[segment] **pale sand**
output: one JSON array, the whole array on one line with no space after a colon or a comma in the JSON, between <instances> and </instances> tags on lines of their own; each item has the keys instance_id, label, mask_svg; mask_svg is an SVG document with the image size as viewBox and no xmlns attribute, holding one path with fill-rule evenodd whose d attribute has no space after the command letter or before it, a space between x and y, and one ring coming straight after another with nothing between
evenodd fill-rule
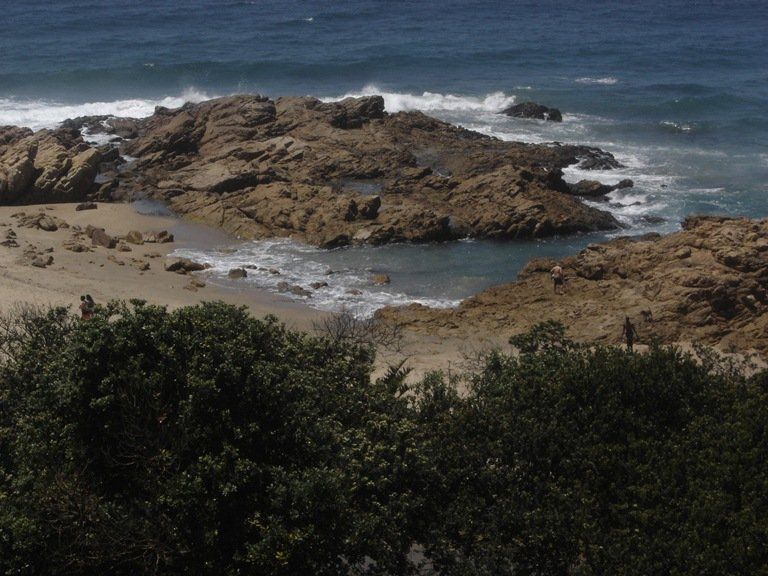
<instances>
[{"instance_id":1,"label":"pale sand","mask_svg":"<svg viewBox=\"0 0 768 576\"><path fill-rule=\"evenodd\" d=\"M227 286L206 282L206 286L195 291L185 289L192 277L164 271L166 256L176 248L193 245L222 246L235 241L218 231L170 217L138 214L131 205L99 203L96 210L75 211L75 204L0 207L0 242L10 228L16 233L19 247L0 246L0 310L7 311L18 303L70 306L73 314L78 314L79 295L91 294L98 304L115 299L127 300L137 298L172 308L217 300L247 307L254 317L261 318L268 314L276 315L288 328L314 333L314 324L326 314L271 292L238 285L238 281L226 282ZM407 332L399 350L382 350L378 352L374 377L383 374L389 365L405 360L412 369L411 381L432 370L442 370L447 374L459 371L466 365L466 357L475 355L477 351L503 344L489 337L469 343L466 339L438 339ZM133 229L143 232L168 230L176 236L174 243L131 245L132 252L93 246L91 252L72 253L61 245L73 235L72 228L50 232L22 227L13 215L21 212L35 214L42 212L84 229L88 224L103 228L111 236L123 236ZM32 267L23 252L32 245L40 252L52 247L53 263L46 268ZM136 265L148 261L150 269L141 272ZM87 236L81 243L92 246Z\"/></svg>"}]
</instances>

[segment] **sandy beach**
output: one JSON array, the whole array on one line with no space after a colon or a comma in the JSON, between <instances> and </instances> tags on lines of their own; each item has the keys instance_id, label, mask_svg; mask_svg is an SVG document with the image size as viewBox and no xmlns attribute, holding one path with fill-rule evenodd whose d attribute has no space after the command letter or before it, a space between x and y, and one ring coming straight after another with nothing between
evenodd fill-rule
<instances>
[{"instance_id":1,"label":"sandy beach","mask_svg":"<svg viewBox=\"0 0 768 576\"><path fill-rule=\"evenodd\" d=\"M5 239L12 230L18 247L0 246L0 310L5 312L20 304L71 306L73 314L78 314L79 296L88 293L100 304L115 299L127 300L137 298L172 309L205 301L219 300L235 305L245 305L257 319L272 313L291 329L313 332L315 324L327 314L303 304L251 286L238 287L236 281L207 281L204 271L193 276L176 274L164 270L168 255L178 248L203 245L214 246L230 244L236 240L219 231L171 217L141 214L130 204L98 203L98 209L75 211L76 203L0 207L0 236ZM465 369L468 361L480 351L504 344L503 339L486 336L475 339L438 337L406 332L397 348L378 350L375 376L382 374L388 366L406 360L415 377L437 369L448 373ZM163 243L128 244L130 253L94 245L81 232L79 242L91 251L76 253L63 246L88 225L103 228L109 236L121 237L134 230L144 233L166 230L174 234L175 242ZM53 232L21 225L24 217L43 213L67 224ZM53 262L44 268L32 266L32 253L53 257ZM202 287L191 286L192 277L206 284Z\"/></svg>"},{"instance_id":2,"label":"sandy beach","mask_svg":"<svg viewBox=\"0 0 768 576\"><path fill-rule=\"evenodd\" d=\"M249 288L227 287L203 281L206 286L193 289L190 285L191 276L171 273L164 270L165 259L174 249L201 242L226 243L228 239L224 234L174 218L140 214L131 205L99 203L98 209L75 211L76 204L59 204L32 206L13 206L0 208L0 235L5 236L9 230L15 231L18 247L0 247L0 308L7 310L18 302L40 305L70 305L76 311L80 295L88 293L101 303L114 299L140 299L174 308L209 300L220 300L231 304L247 306L257 318L272 313L292 328L307 330L322 313L274 294ZM72 252L62 245L74 235L77 226L84 230L88 225L102 228L111 236L122 236L133 230L148 232L166 230L175 235L175 242L163 243L128 244L130 253L93 245L87 237L80 243L88 246L90 252ZM41 212L66 222L69 227L51 231L19 225L19 214L33 215ZM34 267L24 253L30 249L53 256L53 263L44 268Z\"/></svg>"}]
</instances>

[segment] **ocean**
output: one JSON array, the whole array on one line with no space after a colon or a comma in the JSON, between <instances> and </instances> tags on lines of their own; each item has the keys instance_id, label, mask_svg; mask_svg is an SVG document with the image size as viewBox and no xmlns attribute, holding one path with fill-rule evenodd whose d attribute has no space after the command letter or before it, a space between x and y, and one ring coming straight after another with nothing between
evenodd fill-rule
<instances>
[{"instance_id":1,"label":"ocean","mask_svg":"<svg viewBox=\"0 0 768 576\"><path fill-rule=\"evenodd\" d=\"M606 205L625 226L619 232L524 242L464 241L424 246L357 247L326 252L285 240L233 244L229 247L187 247L185 254L211 263L222 284L228 268L246 263L281 269L281 280L304 285L326 279L331 286L315 293L309 304L324 309L348 308L362 316L382 305L415 302L448 307L488 286L512 279L531 256L558 257L612 236L675 231L685 215L702 213L768 217L768 5L764 0L648 0L636 3L622 0L425 2L356 0L334 2L302 1L180 0L111 3L92 0L28 0L3 3L4 24L0 36L0 124L52 127L66 118L100 113L139 117L151 114L156 105L172 106L235 93L261 93L272 97L310 94L329 101L350 95L383 94L387 111L416 110L510 141L589 143L613 153L627 168L597 173L567 169L566 180L597 179L609 184L631 177L636 187L612 193ZM529 99L564 111L563 123L507 118L496 113L504 106ZM276 276L252 274L246 281L259 288L276 289ZM385 287L370 287L368 278L374 271L388 274L393 281Z\"/></svg>"}]
</instances>

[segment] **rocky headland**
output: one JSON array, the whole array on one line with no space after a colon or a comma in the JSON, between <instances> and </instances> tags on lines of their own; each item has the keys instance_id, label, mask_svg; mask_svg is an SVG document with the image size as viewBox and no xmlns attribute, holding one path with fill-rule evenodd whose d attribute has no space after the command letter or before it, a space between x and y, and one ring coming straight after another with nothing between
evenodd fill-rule
<instances>
[{"instance_id":1,"label":"rocky headland","mask_svg":"<svg viewBox=\"0 0 768 576\"><path fill-rule=\"evenodd\" d=\"M491 288L462 302L456 310L432 309L416 304L407 307L380 309L377 318L405 326L411 330L454 337L472 333L500 333L511 335L523 332L542 321L553 320L563 323L569 336L577 340L610 343L621 342L623 317L629 316L636 325L641 341L647 343L656 338L665 343L690 341L742 350L768 351L768 220L760 221L719 217L688 217L679 232L664 236L654 234L637 238L622 238L603 244L590 245L579 253L560 261L566 276L565 295L554 295L549 272L555 264L553 260L533 259L521 272L516 282Z\"/></svg>"},{"instance_id":2,"label":"rocky headland","mask_svg":"<svg viewBox=\"0 0 768 576\"><path fill-rule=\"evenodd\" d=\"M492 238L526 238L617 228L618 222L607 212L588 207L573 196L579 193L562 180L562 167L581 162L588 168L612 168L620 165L609 153L585 146L539 145L505 142L440 121L417 112L386 113L382 97L368 97L325 103L311 97L270 99L259 96L231 96L170 110L160 109L146 120L83 118L68 122L66 128L106 132L124 140L120 149L136 161L104 172L110 184L102 189L102 199L147 196L165 201L177 214L220 228L243 238L291 236L314 245L330 247L352 244L447 240L465 237Z\"/></svg>"}]
</instances>

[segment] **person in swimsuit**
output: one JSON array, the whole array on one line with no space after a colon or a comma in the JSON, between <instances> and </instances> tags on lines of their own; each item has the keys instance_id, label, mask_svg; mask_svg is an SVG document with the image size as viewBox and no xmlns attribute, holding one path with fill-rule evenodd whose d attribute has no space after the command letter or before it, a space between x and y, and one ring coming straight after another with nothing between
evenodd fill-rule
<instances>
[{"instance_id":1,"label":"person in swimsuit","mask_svg":"<svg viewBox=\"0 0 768 576\"><path fill-rule=\"evenodd\" d=\"M626 340L626 345L629 352L633 352L633 346L634 340L637 336L636 330L634 326L631 322L627 315L623 327L622 335Z\"/></svg>"},{"instance_id":2,"label":"person in swimsuit","mask_svg":"<svg viewBox=\"0 0 768 576\"><path fill-rule=\"evenodd\" d=\"M551 270L551 277L553 282L554 292L556 294L564 294L564 275L562 267L559 264L554 266Z\"/></svg>"}]
</instances>

